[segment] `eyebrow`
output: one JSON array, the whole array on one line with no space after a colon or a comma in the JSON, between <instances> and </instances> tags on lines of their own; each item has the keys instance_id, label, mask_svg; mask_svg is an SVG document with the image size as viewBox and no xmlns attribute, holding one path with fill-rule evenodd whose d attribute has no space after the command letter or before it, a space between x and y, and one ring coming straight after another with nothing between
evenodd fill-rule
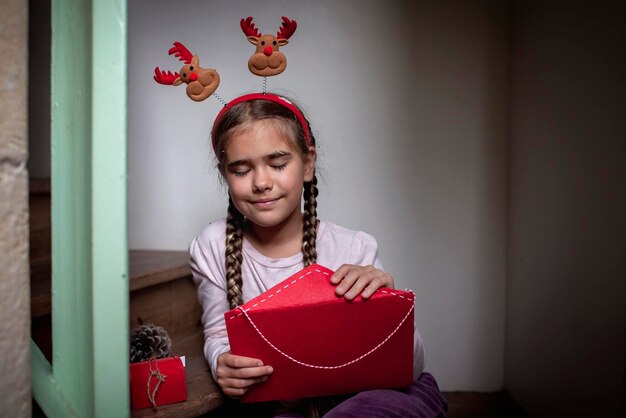
<instances>
[{"instance_id":1,"label":"eyebrow","mask_svg":"<svg viewBox=\"0 0 626 418\"><path fill-rule=\"evenodd\" d=\"M264 161L270 161L283 157L290 156L293 154L292 153L285 151L275 151L263 157ZM245 159L241 159L228 163L227 167L234 167L242 165L248 164L249 160Z\"/></svg>"}]
</instances>

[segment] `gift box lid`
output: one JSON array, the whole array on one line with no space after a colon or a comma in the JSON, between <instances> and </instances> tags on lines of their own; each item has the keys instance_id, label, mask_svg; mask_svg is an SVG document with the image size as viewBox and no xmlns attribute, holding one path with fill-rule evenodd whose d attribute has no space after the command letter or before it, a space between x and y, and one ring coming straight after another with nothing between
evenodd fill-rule
<instances>
[{"instance_id":1,"label":"gift box lid","mask_svg":"<svg viewBox=\"0 0 626 418\"><path fill-rule=\"evenodd\" d=\"M279 308L283 309L296 308L305 305L316 305L328 303L352 303L342 297L338 297L335 293L335 286L330 283L330 279L334 273L332 270L317 264L309 266L258 296L245 303L240 307L226 313L225 317L229 319L234 315L242 314L242 310L249 313L254 312L258 313ZM392 296L403 299L411 305L413 301L413 292L382 288L368 299L372 300ZM354 301L363 300L360 294Z\"/></svg>"}]
</instances>

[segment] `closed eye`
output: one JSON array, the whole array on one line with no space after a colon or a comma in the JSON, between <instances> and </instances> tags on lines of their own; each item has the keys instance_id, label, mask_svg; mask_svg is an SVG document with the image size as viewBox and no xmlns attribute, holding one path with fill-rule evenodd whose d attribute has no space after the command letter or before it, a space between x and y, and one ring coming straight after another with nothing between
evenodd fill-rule
<instances>
[{"instance_id":1,"label":"closed eye","mask_svg":"<svg viewBox=\"0 0 626 418\"><path fill-rule=\"evenodd\" d=\"M283 151L277 151L270 154L266 157L267 163L270 167L274 169L279 171L285 169L288 163L292 160L293 156L291 153Z\"/></svg>"},{"instance_id":2,"label":"closed eye","mask_svg":"<svg viewBox=\"0 0 626 418\"><path fill-rule=\"evenodd\" d=\"M244 167L246 166L231 166L233 167L229 167L229 172L233 175L238 177L242 177L246 175L250 170L251 169Z\"/></svg>"},{"instance_id":3,"label":"closed eye","mask_svg":"<svg viewBox=\"0 0 626 418\"><path fill-rule=\"evenodd\" d=\"M281 171L285 169L294 156L290 153L285 151L277 151L269 154L262 158L266 161L262 162L277 171ZM244 177L253 168L255 163L247 159L240 159L228 163L227 168L229 173L237 177Z\"/></svg>"},{"instance_id":4,"label":"closed eye","mask_svg":"<svg viewBox=\"0 0 626 418\"><path fill-rule=\"evenodd\" d=\"M285 169L288 163L286 162L282 164L275 164L271 165L272 168L276 170L280 171Z\"/></svg>"}]
</instances>

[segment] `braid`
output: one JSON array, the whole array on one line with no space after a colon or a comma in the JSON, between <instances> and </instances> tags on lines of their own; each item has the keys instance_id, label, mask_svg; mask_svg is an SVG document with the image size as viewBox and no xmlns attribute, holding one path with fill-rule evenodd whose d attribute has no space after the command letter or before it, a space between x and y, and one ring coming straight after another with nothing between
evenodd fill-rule
<instances>
[{"instance_id":1,"label":"braid","mask_svg":"<svg viewBox=\"0 0 626 418\"><path fill-rule=\"evenodd\" d=\"M317 259L316 243L317 233L317 226L318 222L317 217L317 198L318 194L317 183L317 179L314 173L312 180L309 182L305 182L304 186L303 227L303 241L302 245L303 261L305 267L315 263Z\"/></svg>"},{"instance_id":2,"label":"braid","mask_svg":"<svg viewBox=\"0 0 626 418\"><path fill-rule=\"evenodd\" d=\"M241 266L243 259L242 249L243 237L243 216L235 206L229 197L229 204L227 217L226 236L225 262L227 285L227 295L230 308L232 309L243 304L242 287L242 275Z\"/></svg>"}]
</instances>

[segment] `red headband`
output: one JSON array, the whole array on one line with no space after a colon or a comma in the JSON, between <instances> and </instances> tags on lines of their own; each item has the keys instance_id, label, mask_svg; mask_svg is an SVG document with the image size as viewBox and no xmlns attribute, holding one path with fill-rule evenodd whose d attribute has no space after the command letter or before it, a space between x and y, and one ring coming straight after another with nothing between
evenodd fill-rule
<instances>
[{"instance_id":1,"label":"red headband","mask_svg":"<svg viewBox=\"0 0 626 418\"><path fill-rule=\"evenodd\" d=\"M302 127L304 134L307 146L311 146L311 139L307 121L302 113L295 105L285 98L274 94L266 93L253 93L238 97L229 102L218 114L213 125L211 135L213 150L217 155L217 146L215 134L215 128L226 112L239 103L254 100L267 100L281 105L290 110L295 115Z\"/></svg>"}]
</instances>

